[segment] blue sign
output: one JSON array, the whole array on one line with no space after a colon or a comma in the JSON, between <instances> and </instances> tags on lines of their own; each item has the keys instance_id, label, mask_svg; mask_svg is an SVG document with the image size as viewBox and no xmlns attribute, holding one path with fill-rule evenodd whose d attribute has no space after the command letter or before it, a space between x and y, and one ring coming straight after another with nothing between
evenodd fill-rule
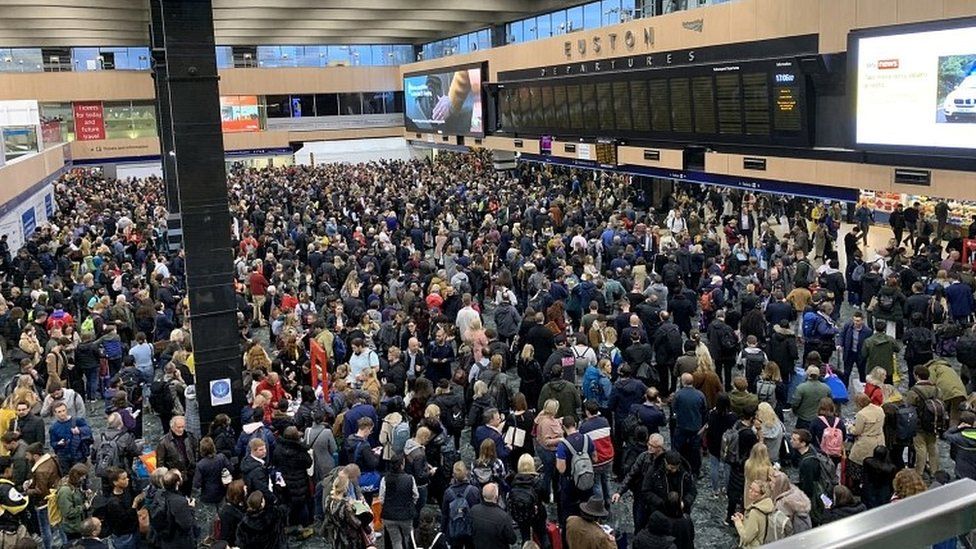
<instances>
[{"instance_id":1,"label":"blue sign","mask_svg":"<svg viewBox=\"0 0 976 549\"><path fill-rule=\"evenodd\" d=\"M31 236L36 229L36 220L34 207L32 206L22 214L22 220L23 234L25 239Z\"/></svg>"},{"instance_id":2,"label":"blue sign","mask_svg":"<svg viewBox=\"0 0 976 549\"><path fill-rule=\"evenodd\" d=\"M47 194L44 199L45 205L45 209L46 215L49 220L52 218L54 213L53 194Z\"/></svg>"},{"instance_id":3,"label":"blue sign","mask_svg":"<svg viewBox=\"0 0 976 549\"><path fill-rule=\"evenodd\" d=\"M210 390L211 406L218 406L232 403L231 383L229 378L221 378L210 381Z\"/></svg>"}]
</instances>

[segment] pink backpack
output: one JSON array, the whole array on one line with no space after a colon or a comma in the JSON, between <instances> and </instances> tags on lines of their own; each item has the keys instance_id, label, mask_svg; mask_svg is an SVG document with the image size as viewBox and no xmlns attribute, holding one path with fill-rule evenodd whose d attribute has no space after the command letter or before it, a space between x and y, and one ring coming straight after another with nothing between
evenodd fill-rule
<instances>
[{"instance_id":1,"label":"pink backpack","mask_svg":"<svg viewBox=\"0 0 976 549\"><path fill-rule=\"evenodd\" d=\"M820 447L823 453L829 456L841 457L843 452L843 433L838 427L840 419L835 417L833 425L829 424L824 416L818 417L826 426L822 434Z\"/></svg>"}]
</instances>

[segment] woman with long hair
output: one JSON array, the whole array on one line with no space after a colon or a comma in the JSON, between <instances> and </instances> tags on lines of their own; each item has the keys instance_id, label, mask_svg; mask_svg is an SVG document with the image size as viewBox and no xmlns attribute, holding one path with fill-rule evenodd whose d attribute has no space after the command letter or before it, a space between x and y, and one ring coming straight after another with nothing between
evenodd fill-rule
<instances>
[{"instance_id":1,"label":"woman with long hair","mask_svg":"<svg viewBox=\"0 0 976 549\"><path fill-rule=\"evenodd\" d=\"M503 428L503 432L507 440L511 433L512 449L510 455L511 462L517 463L522 455L534 455L534 448L531 438L535 417L534 411L529 409L527 397L520 392L515 394L512 400L512 410L506 419Z\"/></svg>"},{"instance_id":2,"label":"woman with long hair","mask_svg":"<svg viewBox=\"0 0 976 549\"><path fill-rule=\"evenodd\" d=\"M758 433L761 441L766 445L769 457L773 461L778 463L784 449L783 444L785 433L785 428L782 422L776 414L768 402L760 402L757 411L756 418L759 423Z\"/></svg>"},{"instance_id":3,"label":"woman with long hair","mask_svg":"<svg viewBox=\"0 0 976 549\"><path fill-rule=\"evenodd\" d=\"M350 499L348 495L350 483L345 471L340 471L333 482L329 495L326 499L325 508L325 520L320 534L331 543L331 548L366 549L372 545L367 539L372 518L366 519L363 514L356 509L365 507L365 502Z\"/></svg>"},{"instance_id":4,"label":"woman with long hair","mask_svg":"<svg viewBox=\"0 0 976 549\"><path fill-rule=\"evenodd\" d=\"M497 457L497 449L494 441L490 439L484 439L480 446L478 456L473 465L472 474L473 480L478 484L482 486L491 482L497 483L501 494L507 493L508 489L507 476L507 469L503 461Z\"/></svg>"},{"instance_id":5,"label":"woman with long hair","mask_svg":"<svg viewBox=\"0 0 976 549\"><path fill-rule=\"evenodd\" d=\"M707 404L710 409L715 407L718 400L719 394L723 392L723 387L722 382L715 371L714 364L708 354L703 360L703 355L699 355L697 368L693 375L693 386L704 394ZM702 345L699 345L698 349L702 349Z\"/></svg>"},{"instance_id":6,"label":"woman with long hair","mask_svg":"<svg viewBox=\"0 0 976 549\"><path fill-rule=\"evenodd\" d=\"M541 366L534 356L535 351L533 345L527 343L523 348L517 360L517 371L518 375L521 380L521 390L528 402L534 403L538 402L539 395L545 382Z\"/></svg>"},{"instance_id":7,"label":"woman with long hair","mask_svg":"<svg viewBox=\"0 0 976 549\"><path fill-rule=\"evenodd\" d=\"M761 441L755 444L751 450L749 456L744 465L745 477L745 506L747 507L754 502L749 496L751 484L757 481L766 482L769 477L769 472L773 467L766 444Z\"/></svg>"},{"instance_id":8,"label":"woman with long hair","mask_svg":"<svg viewBox=\"0 0 976 549\"><path fill-rule=\"evenodd\" d=\"M561 419L556 417L559 409L559 402L554 399L547 399L535 419L535 451L542 463L542 474L547 492L553 489L558 478L556 474L556 460L555 453L559 442L563 437L563 432Z\"/></svg>"}]
</instances>

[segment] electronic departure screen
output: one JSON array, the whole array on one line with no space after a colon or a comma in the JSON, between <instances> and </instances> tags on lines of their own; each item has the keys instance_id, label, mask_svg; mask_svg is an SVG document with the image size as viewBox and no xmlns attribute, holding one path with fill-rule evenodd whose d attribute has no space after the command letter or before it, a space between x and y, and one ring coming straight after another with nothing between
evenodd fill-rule
<instances>
[{"instance_id":1,"label":"electronic departure screen","mask_svg":"<svg viewBox=\"0 0 976 549\"><path fill-rule=\"evenodd\" d=\"M548 91L527 107L524 93L512 94L507 102L499 100L499 121L504 132L543 133L549 129L565 129L568 135L583 137L615 136L671 141L766 143L797 145L809 145L809 112L806 102L806 79L794 60L771 60L659 69L618 73L590 74L539 81L506 83L505 87L544 89L552 88L552 103L550 108ZM506 109L522 113L522 125L517 124L518 116L506 116ZM531 114L536 108L545 111Z\"/></svg>"}]
</instances>

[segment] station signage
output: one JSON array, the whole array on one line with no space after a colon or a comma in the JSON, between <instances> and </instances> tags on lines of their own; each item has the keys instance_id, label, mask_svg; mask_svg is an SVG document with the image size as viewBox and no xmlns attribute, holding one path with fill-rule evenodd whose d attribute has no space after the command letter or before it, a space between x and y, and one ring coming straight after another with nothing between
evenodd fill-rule
<instances>
[{"instance_id":1,"label":"station signage","mask_svg":"<svg viewBox=\"0 0 976 549\"><path fill-rule=\"evenodd\" d=\"M73 111L75 127L75 136L77 141L104 140L106 137L105 132L104 111L102 102L98 101L92 101L88 102L73 102Z\"/></svg>"}]
</instances>

